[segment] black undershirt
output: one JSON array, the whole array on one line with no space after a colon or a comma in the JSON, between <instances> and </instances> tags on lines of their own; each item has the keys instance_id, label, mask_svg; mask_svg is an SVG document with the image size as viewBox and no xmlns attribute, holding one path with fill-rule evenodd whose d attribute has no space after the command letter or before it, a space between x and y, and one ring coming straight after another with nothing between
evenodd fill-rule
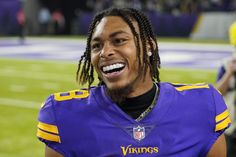
<instances>
[{"instance_id":1,"label":"black undershirt","mask_svg":"<svg viewBox=\"0 0 236 157\"><path fill-rule=\"evenodd\" d=\"M153 85L152 89L151 89L147 92L139 96L131 98L126 98L126 100L117 105L122 109L122 110L133 118L136 119L150 106L153 101L153 100L155 96L156 91L156 87L153 83Z\"/></svg>"}]
</instances>

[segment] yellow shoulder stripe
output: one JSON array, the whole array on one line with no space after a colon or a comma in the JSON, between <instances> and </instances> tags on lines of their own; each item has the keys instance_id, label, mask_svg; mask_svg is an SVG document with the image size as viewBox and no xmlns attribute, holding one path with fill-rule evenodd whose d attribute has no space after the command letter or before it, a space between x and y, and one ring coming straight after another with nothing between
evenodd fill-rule
<instances>
[{"instance_id":1,"label":"yellow shoulder stripe","mask_svg":"<svg viewBox=\"0 0 236 157\"><path fill-rule=\"evenodd\" d=\"M181 91L193 89L205 88L209 88L208 84L203 84L205 85L185 85L180 87L176 87L176 90Z\"/></svg>"},{"instance_id":2,"label":"yellow shoulder stripe","mask_svg":"<svg viewBox=\"0 0 236 157\"><path fill-rule=\"evenodd\" d=\"M60 137L58 135L54 135L43 131L39 129L37 131L37 137L50 141L59 142L60 144Z\"/></svg>"},{"instance_id":3,"label":"yellow shoulder stripe","mask_svg":"<svg viewBox=\"0 0 236 157\"><path fill-rule=\"evenodd\" d=\"M43 108L45 104L45 102L41 103L41 108Z\"/></svg>"},{"instance_id":4,"label":"yellow shoulder stripe","mask_svg":"<svg viewBox=\"0 0 236 157\"><path fill-rule=\"evenodd\" d=\"M229 116L227 118L218 124L216 125L215 130L216 131L222 130L223 129L227 127L231 122L231 120Z\"/></svg>"},{"instance_id":5,"label":"yellow shoulder stripe","mask_svg":"<svg viewBox=\"0 0 236 157\"><path fill-rule=\"evenodd\" d=\"M40 122L38 124L38 128L40 128L42 130L53 133L58 134L58 130L57 126L44 123Z\"/></svg>"},{"instance_id":6,"label":"yellow shoulder stripe","mask_svg":"<svg viewBox=\"0 0 236 157\"><path fill-rule=\"evenodd\" d=\"M221 96L223 94L217 89L216 89Z\"/></svg>"},{"instance_id":7,"label":"yellow shoulder stripe","mask_svg":"<svg viewBox=\"0 0 236 157\"><path fill-rule=\"evenodd\" d=\"M229 112L227 108L224 112L216 116L215 120L216 122L217 123L222 120L229 116Z\"/></svg>"}]
</instances>

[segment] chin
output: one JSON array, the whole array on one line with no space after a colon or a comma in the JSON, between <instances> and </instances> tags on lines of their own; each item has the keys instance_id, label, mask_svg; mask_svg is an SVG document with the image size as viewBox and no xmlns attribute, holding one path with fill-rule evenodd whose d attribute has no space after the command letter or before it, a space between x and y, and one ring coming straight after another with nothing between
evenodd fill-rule
<instances>
[{"instance_id":1,"label":"chin","mask_svg":"<svg viewBox=\"0 0 236 157\"><path fill-rule=\"evenodd\" d=\"M124 89L130 85L128 84L122 84L117 82L115 83L106 83L108 82L105 83L107 88L110 90L120 90Z\"/></svg>"},{"instance_id":2,"label":"chin","mask_svg":"<svg viewBox=\"0 0 236 157\"><path fill-rule=\"evenodd\" d=\"M106 85L107 89L110 91L118 91L123 89L125 87L114 85Z\"/></svg>"},{"instance_id":3,"label":"chin","mask_svg":"<svg viewBox=\"0 0 236 157\"><path fill-rule=\"evenodd\" d=\"M108 84L110 83L106 84L108 96L109 95L113 101L118 103L123 101L126 98L128 97L126 96L133 92L133 86L130 84L125 85L113 84Z\"/></svg>"}]
</instances>

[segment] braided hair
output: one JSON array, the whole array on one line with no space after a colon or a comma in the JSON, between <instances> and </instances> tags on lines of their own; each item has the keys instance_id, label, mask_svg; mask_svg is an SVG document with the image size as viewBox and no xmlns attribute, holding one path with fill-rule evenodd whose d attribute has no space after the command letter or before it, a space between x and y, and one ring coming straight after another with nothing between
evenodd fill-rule
<instances>
[{"instance_id":1,"label":"braided hair","mask_svg":"<svg viewBox=\"0 0 236 157\"><path fill-rule=\"evenodd\" d=\"M76 79L79 83L83 85L88 83L89 88L94 81L94 68L91 62L91 40L95 29L98 24L104 17L109 16L118 16L122 18L126 22L130 28L137 42L137 53L139 65L141 65L142 60L144 64L139 68L139 72L144 74L147 72L147 68L150 67L151 76L155 82L160 82L159 76L160 60L156 38L154 34L150 23L148 19L141 11L131 8L110 8L95 15L91 24L90 25L88 33L86 49L84 53L79 61L76 75ZM140 53L142 48L143 54L147 54L147 42L150 46L150 49L152 53L151 57L147 55L142 55L142 59ZM140 34L136 31L132 21L136 21L138 25ZM101 79L100 80L99 84L103 83Z\"/></svg>"}]
</instances>

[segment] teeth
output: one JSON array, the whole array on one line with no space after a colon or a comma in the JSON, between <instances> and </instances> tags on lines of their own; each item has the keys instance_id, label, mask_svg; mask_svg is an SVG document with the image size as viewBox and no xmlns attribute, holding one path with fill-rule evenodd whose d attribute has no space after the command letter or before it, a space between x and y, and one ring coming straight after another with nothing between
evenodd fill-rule
<instances>
[{"instance_id":1,"label":"teeth","mask_svg":"<svg viewBox=\"0 0 236 157\"><path fill-rule=\"evenodd\" d=\"M124 64L119 63L115 63L117 64L113 64L108 66L106 66L101 69L105 72L115 69L119 68L124 67Z\"/></svg>"}]
</instances>

